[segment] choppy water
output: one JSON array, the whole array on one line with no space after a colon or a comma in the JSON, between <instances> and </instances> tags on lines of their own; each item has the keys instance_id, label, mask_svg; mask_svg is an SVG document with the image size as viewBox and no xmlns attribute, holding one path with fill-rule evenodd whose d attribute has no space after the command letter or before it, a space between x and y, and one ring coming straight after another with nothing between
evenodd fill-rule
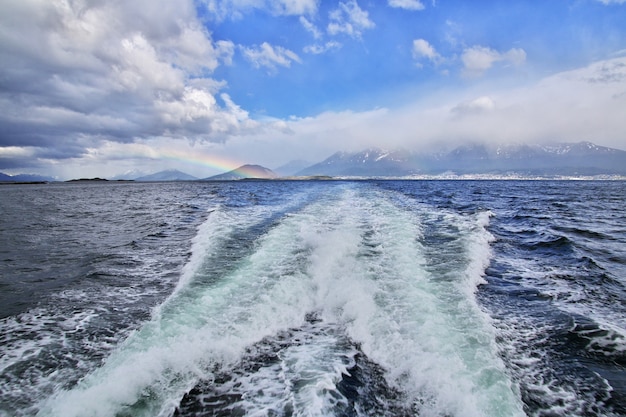
<instances>
[{"instance_id":1,"label":"choppy water","mask_svg":"<svg viewBox=\"0 0 626 417\"><path fill-rule=\"evenodd\" d=\"M252 182L16 185L0 187L0 416L410 416L626 416L626 182L403 181Z\"/></svg>"}]
</instances>

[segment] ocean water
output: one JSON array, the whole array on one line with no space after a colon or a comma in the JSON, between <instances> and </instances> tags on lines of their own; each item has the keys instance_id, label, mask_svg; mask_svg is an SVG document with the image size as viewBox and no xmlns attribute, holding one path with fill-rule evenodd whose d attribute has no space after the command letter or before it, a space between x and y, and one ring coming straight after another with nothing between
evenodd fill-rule
<instances>
[{"instance_id":1,"label":"ocean water","mask_svg":"<svg viewBox=\"0 0 626 417\"><path fill-rule=\"evenodd\" d=\"M91 417L120 416L431 416L436 417L561 416L626 416L626 183L574 181L243 181L215 183L95 183L0 186L0 416Z\"/></svg>"}]
</instances>

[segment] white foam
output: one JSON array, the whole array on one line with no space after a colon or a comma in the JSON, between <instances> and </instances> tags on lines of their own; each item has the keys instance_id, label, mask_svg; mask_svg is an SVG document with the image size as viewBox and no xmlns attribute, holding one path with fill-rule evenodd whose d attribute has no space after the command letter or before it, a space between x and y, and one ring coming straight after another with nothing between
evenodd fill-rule
<instances>
[{"instance_id":1,"label":"white foam","mask_svg":"<svg viewBox=\"0 0 626 417\"><path fill-rule=\"evenodd\" d=\"M385 194L338 183L332 194L287 217L257 240L253 252L236 261L236 267L202 287L189 287L204 271L202 264L232 230L259 222L253 211L235 213L222 210L212 212L194 240L192 255L175 293L155 311L153 319L133 334L107 359L105 364L70 391L61 391L41 405L41 416L108 416L124 410L135 415L169 415L179 399L200 379L210 379L216 365L225 370L234 367L251 345L282 331L304 325L306 314L315 311L326 324L346 331L350 338L360 344L365 354L385 368L389 383L405 394L422 416L523 416L520 400L497 355L492 327L473 297L489 257L489 236L485 229L485 214L465 217L449 214L430 223L429 228L448 228L459 233L451 241L431 250L441 250L456 260L447 264L434 264L421 241L425 233L421 228L433 213L416 205L411 210L393 205ZM283 352L281 371L267 370L271 375L282 375L283 382L263 388L292 403L297 415L325 415L341 397L331 394L354 351L336 349L337 338L316 335L309 343L296 344ZM248 403L250 415L269 408L264 395ZM293 380L305 381L297 391L288 385ZM259 381L250 376L250 390ZM323 360L334 351L334 360Z\"/></svg>"},{"instance_id":2,"label":"white foam","mask_svg":"<svg viewBox=\"0 0 626 417\"><path fill-rule=\"evenodd\" d=\"M603 355L610 359L620 360L626 352L626 317L621 309L608 299L609 284L603 289L598 287L599 283L587 276L585 267L576 262L548 261L544 257L529 253L512 251L503 251L499 259L504 273L503 279L523 290L537 293L545 298L547 311L575 320L569 331L587 340L585 348L589 355ZM593 376L574 373L565 380L553 374L553 361L558 360L560 354L552 352L553 346L547 339L549 335L555 336L566 329L555 329L550 327L552 322L542 317L534 317L523 311L512 314L509 310L508 319L497 319L498 332L507 343L501 346L511 368L511 372L534 402L538 403L536 414L551 413L556 415L583 416L595 411L595 405L602 400L594 396L610 395L612 389L609 382L597 373ZM584 325L578 330L576 324L580 320ZM596 226L592 223L586 226L591 229ZM590 270L591 274L597 274L598 270ZM592 358L590 369L594 366ZM615 273L612 269L607 274Z\"/></svg>"},{"instance_id":3,"label":"white foam","mask_svg":"<svg viewBox=\"0 0 626 417\"><path fill-rule=\"evenodd\" d=\"M360 292L369 292L371 301L363 304L366 310L354 316L362 318L350 328L352 336L362 343L365 353L388 369L391 381L401 390L407 392L412 396L421 415L464 415L468 416L523 415L519 398L504 372L503 365L498 358L493 330L475 302L473 293L488 263L490 235L484 229L485 219L481 217L465 219L448 213L443 218L449 224L438 224L442 216L430 227L441 228L450 226L457 231L455 249L461 253L446 253L447 257L453 256L456 261L449 265L428 265L430 255L421 244L423 223L432 213L428 211L414 214L401 211L379 198L376 205L370 205L366 222L376 224L375 235L382 252L358 284ZM444 245L429 250L450 251Z\"/></svg>"},{"instance_id":4,"label":"white foam","mask_svg":"<svg viewBox=\"0 0 626 417\"><path fill-rule=\"evenodd\" d=\"M487 283L484 278L486 269L489 265L492 254L490 243L495 240L494 236L488 232L487 227L491 218L494 214L488 210L477 214L475 221L471 218L465 225L465 237L467 241L467 255L469 262L465 272L468 282L467 288L474 290L481 284Z\"/></svg>"},{"instance_id":5,"label":"white foam","mask_svg":"<svg viewBox=\"0 0 626 417\"><path fill-rule=\"evenodd\" d=\"M547 322L531 317L519 316L514 321L496 320L500 334L508 341L502 347L503 353L508 359L510 370L523 386L526 396L536 403L532 416L554 415L573 416L586 416L594 412L595 404L608 398L599 398L598 392L604 391L608 397L611 389L607 380L597 375L593 381L570 378L564 380L553 373L551 363L554 352L550 352L548 339L550 334L554 331ZM604 414L610 417L614 414Z\"/></svg>"},{"instance_id":6,"label":"white foam","mask_svg":"<svg viewBox=\"0 0 626 417\"><path fill-rule=\"evenodd\" d=\"M314 308L310 299L307 304L307 297L311 290L308 280L299 271L299 262L303 252L301 242L296 239L300 226L296 217L290 218L261 238L256 251L246 259L241 260L239 268L203 288L196 288L192 294L186 290L189 283L198 278L207 254L219 247L219 243L236 227L245 227L260 219L249 212L234 217L229 213L216 212L203 226L194 242L192 258L185 270L177 291L155 311L154 319L130 337L107 360L104 366L89 376L77 387L70 391L62 391L44 403L41 415L78 416L84 415L105 416L130 406L146 395L152 399L149 406L133 411L135 415L167 414L176 400L200 377L206 377L214 364L232 363L238 360L246 347L283 329L300 325L306 313Z\"/></svg>"}]
</instances>

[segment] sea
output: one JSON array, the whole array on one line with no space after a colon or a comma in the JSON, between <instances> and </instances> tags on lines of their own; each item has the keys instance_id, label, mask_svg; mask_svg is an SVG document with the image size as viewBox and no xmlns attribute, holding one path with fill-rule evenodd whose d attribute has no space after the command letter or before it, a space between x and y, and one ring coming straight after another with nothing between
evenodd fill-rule
<instances>
[{"instance_id":1,"label":"sea","mask_svg":"<svg viewBox=\"0 0 626 417\"><path fill-rule=\"evenodd\" d=\"M175 182L165 183L90 182L0 186L0 417L284 416L560 417L587 416L626 416L626 181L368 180L276 181Z\"/></svg>"}]
</instances>

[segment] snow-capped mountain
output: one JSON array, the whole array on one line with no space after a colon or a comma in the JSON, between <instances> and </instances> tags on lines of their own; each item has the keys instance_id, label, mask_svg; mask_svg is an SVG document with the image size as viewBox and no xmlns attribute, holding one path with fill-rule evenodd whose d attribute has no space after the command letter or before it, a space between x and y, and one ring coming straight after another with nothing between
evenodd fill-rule
<instances>
[{"instance_id":1,"label":"snow-capped mountain","mask_svg":"<svg viewBox=\"0 0 626 417\"><path fill-rule=\"evenodd\" d=\"M596 145L589 142L579 142L548 145L532 144L512 144L488 146L483 144L464 146L455 149L440 159L438 164L430 164L430 170L449 170L461 173L506 173L517 172L532 175L588 175L611 174L626 174L626 152L611 148ZM429 157L421 156L422 168L428 168Z\"/></svg>"},{"instance_id":2,"label":"snow-capped mountain","mask_svg":"<svg viewBox=\"0 0 626 417\"><path fill-rule=\"evenodd\" d=\"M416 172L412 162L412 157L409 152L402 150L391 151L378 148L371 148L357 153L337 152L325 160L302 170L297 174L303 176L319 175L340 176L396 176L409 175Z\"/></svg>"},{"instance_id":3,"label":"snow-capped mountain","mask_svg":"<svg viewBox=\"0 0 626 417\"><path fill-rule=\"evenodd\" d=\"M418 174L440 174L446 172L453 172L459 174L494 174L498 175L516 173L528 175L626 175L626 151L596 145L588 142L547 145L523 144L503 144L499 145L475 144L463 145L448 151L440 151L428 153L419 153L404 151L388 151L376 148L354 153L339 152L319 163L300 171L297 175L362 176L366 177L407 176Z\"/></svg>"}]
</instances>

